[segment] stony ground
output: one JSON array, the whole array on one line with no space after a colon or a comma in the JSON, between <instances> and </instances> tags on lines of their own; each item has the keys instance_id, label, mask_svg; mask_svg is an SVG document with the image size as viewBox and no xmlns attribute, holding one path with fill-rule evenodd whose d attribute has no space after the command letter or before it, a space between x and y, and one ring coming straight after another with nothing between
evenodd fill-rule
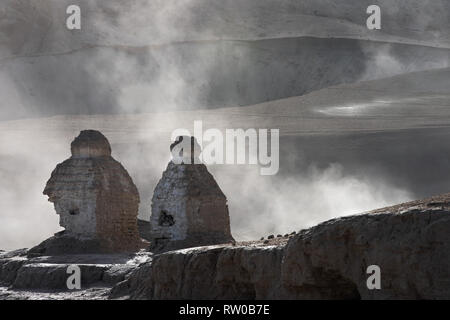
<instances>
[{"instance_id":1,"label":"stony ground","mask_svg":"<svg viewBox=\"0 0 450 320\"><path fill-rule=\"evenodd\" d=\"M143 263L152 260L152 254L142 251L135 254L94 254L51 256L28 258L26 249L22 249L11 252L0 252L0 300L30 299L45 300L74 299L79 300L106 299L112 287L117 283L124 280L127 275ZM68 265L78 265L81 270L81 290L67 290L66 281L68 277L67 271Z\"/></svg>"},{"instance_id":2,"label":"stony ground","mask_svg":"<svg viewBox=\"0 0 450 320\"><path fill-rule=\"evenodd\" d=\"M259 240L185 249L153 255L143 252L130 256L81 255L73 256L26 258L26 249L13 252L0 252L0 299L214 299L427 299L446 299L450 297L449 280L450 193L375 210L364 214L332 219L309 229L288 235L275 235ZM69 264L77 264L81 267L86 287L82 290L69 291L65 289L66 269ZM382 289L374 291L368 289L366 285L368 265L378 265L382 271Z\"/></svg>"},{"instance_id":3,"label":"stony ground","mask_svg":"<svg viewBox=\"0 0 450 320\"><path fill-rule=\"evenodd\" d=\"M103 300L108 298L109 292L112 288L90 288L85 290L63 291L47 291L37 290L33 291L29 290L13 290L6 287L0 287L0 300Z\"/></svg>"}]
</instances>

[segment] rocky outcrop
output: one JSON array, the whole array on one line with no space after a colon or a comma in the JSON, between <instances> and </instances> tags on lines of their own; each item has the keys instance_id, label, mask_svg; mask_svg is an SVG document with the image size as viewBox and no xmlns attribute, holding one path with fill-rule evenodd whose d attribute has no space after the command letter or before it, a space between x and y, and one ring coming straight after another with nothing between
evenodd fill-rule
<instances>
[{"instance_id":1,"label":"rocky outcrop","mask_svg":"<svg viewBox=\"0 0 450 320\"><path fill-rule=\"evenodd\" d=\"M91 299L104 299L107 293L110 299L450 299L450 194L421 201L417 201L358 215L334 219L298 233L259 241L185 249L154 255L142 251L136 254L94 255L76 255L27 258L27 251L0 252L0 298L36 298L49 296L59 298L82 298L81 292ZM65 272L70 264L78 264L82 271L83 291L70 292L64 287L67 276ZM371 289L367 288L367 267L375 264L380 267L381 289Z\"/></svg>"},{"instance_id":2,"label":"rocky outcrop","mask_svg":"<svg viewBox=\"0 0 450 320\"><path fill-rule=\"evenodd\" d=\"M58 165L52 174L45 188L44 193L54 205L56 212L60 217L60 225L66 229L30 250L29 255L46 255L92 253L107 253L112 252L135 251L147 245L139 238L137 220L139 201L139 193L131 178L123 166L111 157L111 148L109 142L99 131L87 130L82 132L71 144L72 157Z\"/></svg>"},{"instance_id":3,"label":"rocky outcrop","mask_svg":"<svg viewBox=\"0 0 450 320\"><path fill-rule=\"evenodd\" d=\"M310 230L303 232L286 246L282 270L283 282L295 298L301 298L303 294L297 292L303 288L312 287L318 297L334 297L336 287L342 291L337 297L372 299L448 299L450 295L450 216L448 211L412 209L399 214L381 213L330 221ZM368 290L366 283L367 276L366 271L369 265L378 265L381 270L381 290Z\"/></svg>"},{"instance_id":4,"label":"rocky outcrop","mask_svg":"<svg viewBox=\"0 0 450 320\"><path fill-rule=\"evenodd\" d=\"M0 286L9 287L11 291L18 290L32 290L44 292L49 290L60 291L69 291L67 287L67 280L70 275L67 272L69 265L75 265L80 268L81 282L81 289L85 290L93 287L110 288L117 283L125 280L128 274L135 269L141 264L145 262L151 261L152 254L147 252L142 251L134 254L94 254L72 255L46 256L32 258L28 258L25 252L12 252L8 255L0 255Z\"/></svg>"},{"instance_id":5,"label":"rocky outcrop","mask_svg":"<svg viewBox=\"0 0 450 320\"><path fill-rule=\"evenodd\" d=\"M26 257L27 251L26 249L22 249L9 252L0 252L0 286L7 286L11 285L15 281L18 271L26 261Z\"/></svg>"},{"instance_id":6,"label":"rocky outcrop","mask_svg":"<svg viewBox=\"0 0 450 320\"><path fill-rule=\"evenodd\" d=\"M153 251L164 251L189 247L219 244L234 241L231 233L227 199L212 175L208 171L206 166L200 163L198 156L200 152L200 147L193 137L179 137L175 143L170 146L173 157L155 189L152 200L152 211L150 219L150 234Z\"/></svg>"},{"instance_id":7,"label":"rocky outcrop","mask_svg":"<svg viewBox=\"0 0 450 320\"><path fill-rule=\"evenodd\" d=\"M182 250L165 253L157 256L152 264L146 264L134 272L127 281L118 284L111 292L111 298L150 299L273 299L282 298L279 294L281 285L280 278L280 272L283 250L283 246L253 247L236 247L216 246Z\"/></svg>"},{"instance_id":8,"label":"rocky outcrop","mask_svg":"<svg viewBox=\"0 0 450 320\"><path fill-rule=\"evenodd\" d=\"M364 214L334 219L292 236L286 245L275 242L281 240L274 238L267 243L257 242L243 246L221 246L186 249L157 255L152 262L144 265L134 272L129 279L117 285L111 292L111 298L125 297L133 299L446 299L450 298L450 194L422 201L409 203ZM381 271L381 289L368 290L367 284L367 267L371 265L378 265Z\"/></svg>"}]
</instances>

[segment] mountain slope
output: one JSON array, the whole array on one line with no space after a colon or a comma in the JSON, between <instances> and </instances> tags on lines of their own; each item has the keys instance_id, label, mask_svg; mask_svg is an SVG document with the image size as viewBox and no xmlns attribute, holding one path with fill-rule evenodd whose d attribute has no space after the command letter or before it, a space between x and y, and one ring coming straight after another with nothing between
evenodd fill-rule
<instances>
[{"instance_id":1,"label":"mountain slope","mask_svg":"<svg viewBox=\"0 0 450 320\"><path fill-rule=\"evenodd\" d=\"M82 30L70 31L65 28L65 10L70 1L41 0L36 2L9 0L0 4L0 92L3 98L0 104L0 120L68 114L111 114L223 107L233 105L247 105L300 95L332 85L386 77L409 72L449 66L449 24L446 13L450 11L448 2L439 0L432 3L420 1L380 1L383 8L383 27L381 31L370 31L365 27L366 11L369 1L345 1L338 4L334 1L251 0L239 1L200 0L180 1L142 0L126 1L81 1L82 15Z\"/></svg>"}]
</instances>

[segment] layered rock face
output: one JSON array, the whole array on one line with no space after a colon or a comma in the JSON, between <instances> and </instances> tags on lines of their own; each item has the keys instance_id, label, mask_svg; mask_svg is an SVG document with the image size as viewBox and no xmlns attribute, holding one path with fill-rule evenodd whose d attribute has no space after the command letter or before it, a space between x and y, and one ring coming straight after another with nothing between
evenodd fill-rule
<instances>
[{"instance_id":1,"label":"layered rock face","mask_svg":"<svg viewBox=\"0 0 450 320\"><path fill-rule=\"evenodd\" d=\"M286 244L276 243L275 239L266 244L259 242L244 245L195 248L166 253L156 256L153 262L142 266L126 281L117 285L112 291L111 298L128 297L134 299L450 299L450 193L445 196L383 209L363 215L345 217L331 220L292 236ZM380 267L381 289L369 289L366 284L369 275L366 268L372 264Z\"/></svg>"},{"instance_id":2,"label":"layered rock face","mask_svg":"<svg viewBox=\"0 0 450 320\"><path fill-rule=\"evenodd\" d=\"M152 200L152 212L150 220L150 234L152 241L152 247L154 251L169 250L196 246L218 244L233 241L230 229L230 223L227 200L214 178L208 171L204 164L198 164L199 147L195 140L190 137L184 137L185 141L192 142L190 150L175 148L177 143L184 141L182 136L170 147L175 157L168 165L161 179L156 186Z\"/></svg>"},{"instance_id":3,"label":"layered rock face","mask_svg":"<svg viewBox=\"0 0 450 320\"><path fill-rule=\"evenodd\" d=\"M72 157L57 166L46 185L44 192L54 204L56 212L60 217L60 224L66 230L29 251L33 254L56 254L79 253L111 252L134 251L146 245L139 237L137 225L137 218L139 202L139 193L131 178L123 166L111 157L111 148L109 142L99 131L87 130L82 132L71 144Z\"/></svg>"},{"instance_id":4,"label":"layered rock face","mask_svg":"<svg viewBox=\"0 0 450 320\"><path fill-rule=\"evenodd\" d=\"M0 300L7 299L51 299L105 299L112 286L126 279L128 274L137 268L141 263L151 261L152 254L143 250L137 253L93 254L46 256L27 258L27 249L22 249L5 253L0 252ZM81 271L81 277L80 282L81 290L72 291L67 289L68 268L72 265L77 265Z\"/></svg>"}]
</instances>

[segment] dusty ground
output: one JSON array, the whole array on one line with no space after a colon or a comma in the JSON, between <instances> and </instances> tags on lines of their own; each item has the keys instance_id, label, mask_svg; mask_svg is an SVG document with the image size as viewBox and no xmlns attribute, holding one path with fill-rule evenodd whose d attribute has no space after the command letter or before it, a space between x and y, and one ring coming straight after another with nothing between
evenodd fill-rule
<instances>
[{"instance_id":1,"label":"dusty ground","mask_svg":"<svg viewBox=\"0 0 450 320\"><path fill-rule=\"evenodd\" d=\"M20 230L11 228L1 233L9 249L31 246L58 231L58 219L52 207L41 193L46 182L57 163L68 157L70 143L80 130L89 128L101 130L111 141L115 158L122 162L133 178L141 195L140 218L148 219L150 212L150 199L156 184L169 159L168 146L172 130L176 128L193 129L193 120L203 120L203 128L280 128L280 172L275 176L260 176L257 168L250 166L210 166L209 170L213 173L229 202L233 234L236 240L247 240L292 232L291 228L305 228L336 216L357 213L413 199L422 198L450 190L450 172L448 168L450 129L450 97L449 92L450 68L402 75L390 78L328 88L303 96L274 101L248 107L132 115L61 116L57 117L0 122L0 162L3 178L0 183L4 220L13 221L11 226L20 226ZM337 173L331 173L330 183L336 183L336 190L314 190L314 184L321 179L321 175L310 177L310 166L326 171L334 163L341 166ZM345 190L353 183L363 183L363 189ZM339 190L347 176L351 177L342 195ZM353 198L357 191L364 191L368 198ZM266 202L269 196L276 196L276 202ZM241 181L240 187L236 188L236 181ZM371 183L374 188L365 190ZM36 225L41 226L36 234ZM321 192L327 192L324 198Z\"/></svg>"}]
</instances>

